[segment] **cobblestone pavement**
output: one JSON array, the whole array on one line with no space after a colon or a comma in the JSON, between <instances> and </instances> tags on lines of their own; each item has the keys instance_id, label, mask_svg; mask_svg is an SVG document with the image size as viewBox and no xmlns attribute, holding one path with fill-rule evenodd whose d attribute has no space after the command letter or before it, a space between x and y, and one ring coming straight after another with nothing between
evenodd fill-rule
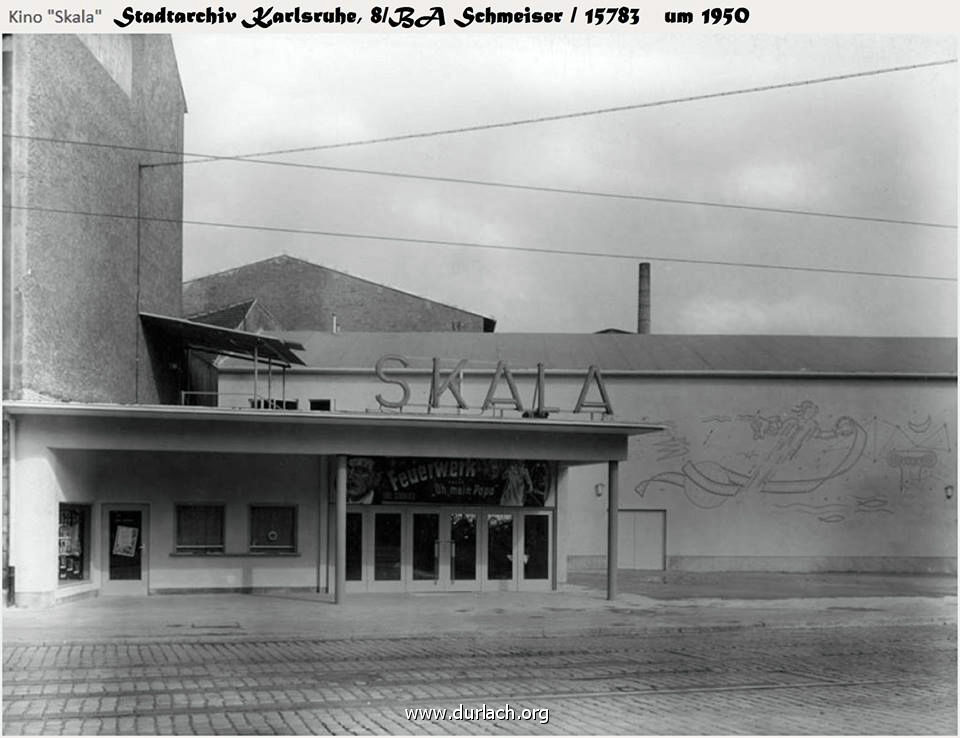
<instances>
[{"instance_id":1,"label":"cobblestone pavement","mask_svg":"<svg viewBox=\"0 0 960 738\"><path fill-rule=\"evenodd\" d=\"M688 633L554 637L396 638L355 640L235 639L213 635L193 639L7 646L3 655L3 729L6 734L585 734L957 734L956 625L888 626L871 627L750 629ZM462 704L469 713L482 708L485 719L455 721L450 715ZM411 720L405 710L446 708L447 717L430 714Z\"/></svg>"}]
</instances>

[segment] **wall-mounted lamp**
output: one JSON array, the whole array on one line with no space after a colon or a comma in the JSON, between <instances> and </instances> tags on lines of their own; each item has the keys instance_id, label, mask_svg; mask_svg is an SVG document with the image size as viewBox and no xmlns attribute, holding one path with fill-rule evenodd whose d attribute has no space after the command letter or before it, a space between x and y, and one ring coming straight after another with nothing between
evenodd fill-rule
<instances>
[{"instance_id":1,"label":"wall-mounted lamp","mask_svg":"<svg viewBox=\"0 0 960 738\"><path fill-rule=\"evenodd\" d=\"M605 489L606 485L603 483L597 483L595 486L595 496L599 497L603 496Z\"/></svg>"},{"instance_id":2,"label":"wall-mounted lamp","mask_svg":"<svg viewBox=\"0 0 960 738\"><path fill-rule=\"evenodd\" d=\"M944 489L946 499L949 500L953 498L954 494L954 485L947 485Z\"/></svg>"}]
</instances>

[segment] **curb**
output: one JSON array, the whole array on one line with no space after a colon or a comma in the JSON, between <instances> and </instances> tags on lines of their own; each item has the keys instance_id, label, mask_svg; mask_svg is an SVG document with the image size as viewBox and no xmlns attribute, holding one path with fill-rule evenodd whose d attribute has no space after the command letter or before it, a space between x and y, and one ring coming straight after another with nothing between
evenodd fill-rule
<instances>
[{"instance_id":1,"label":"curb","mask_svg":"<svg viewBox=\"0 0 960 738\"><path fill-rule=\"evenodd\" d=\"M211 633L185 638L180 634L162 635L110 636L56 640L4 639L3 649L31 647L58 647L115 643L125 645L177 643L281 643L285 642L346 643L365 641L473 640L477 641L536 640L577 637L652 637L675 634L700 634L741 631L758 629L771 630L820 630L864 627L863 622L772 622L761 621L743 623L691 625L629 626L572 627L567 629L545 630L501 630L494 633L476 630L389 634L385 633L363 633L346 636L334 636L285 634L250 634L236 635ZM931 616L903 618L869 625L873 627L923 627L956 626L956 619Z\"/></svg>"}]
</instances>

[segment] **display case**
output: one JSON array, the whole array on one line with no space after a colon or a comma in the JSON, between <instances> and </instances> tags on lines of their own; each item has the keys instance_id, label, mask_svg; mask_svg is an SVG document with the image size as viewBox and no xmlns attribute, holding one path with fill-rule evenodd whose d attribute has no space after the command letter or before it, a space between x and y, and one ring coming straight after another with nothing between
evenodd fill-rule
<instances>
[{"instance_id":1,"label":"display case","mask_svg":"<svg viewBox=\"0 0 960 738\"><path fill-rule=\"evenodd\" d=\"M64 581L85 579L86 574L86 553L85 549L87 513L85 507L61 505L59 519L59 580Z\"/></svg>"}]
</instances>

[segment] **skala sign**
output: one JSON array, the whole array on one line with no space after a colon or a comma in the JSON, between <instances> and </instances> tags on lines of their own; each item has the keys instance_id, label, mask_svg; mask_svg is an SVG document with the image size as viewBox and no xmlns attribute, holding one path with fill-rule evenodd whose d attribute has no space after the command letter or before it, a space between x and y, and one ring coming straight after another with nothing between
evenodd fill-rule
<instances>
[{"instance_id":1,"label":"skala sign","mask_svg":"<svg viewBox=\"0 0 960 738\"><path fill-rule=\"evenodd\" d=\"M499 361L492 375L483 404L480 408L481 412L498 406L513 409L530 418L547 418L550 411L558 411L559 408L547 407L545 397L545 376L543 364L538 364L534 394L529 409L525 406L507 362ZM460 409L467 410L471 409L462 396L463 372L468 363L467 359L460 360L454 369L444 376L440 373L438 357L432 359L432 372L427 408L439 408L441 399L448 391ZM579 413L584 411L601 410L611 416L614 412L600 370L597 366L590 366L586 371L578 398L572 412ZM388 354L380 357L375 366L376 376L384 383L396 385L400 390L400 399L387 399L381 393L375 396L381 408L401 409L409 403L411 392L408 383L399 377L388 374L388 364L394 364L404 368L409 367L407 358L398 354ZM601 400L588 400L587 396L592 385L596 385ZM505 384L509 395L498 396L501 382Z\"/></svg>"}]
</instances>

